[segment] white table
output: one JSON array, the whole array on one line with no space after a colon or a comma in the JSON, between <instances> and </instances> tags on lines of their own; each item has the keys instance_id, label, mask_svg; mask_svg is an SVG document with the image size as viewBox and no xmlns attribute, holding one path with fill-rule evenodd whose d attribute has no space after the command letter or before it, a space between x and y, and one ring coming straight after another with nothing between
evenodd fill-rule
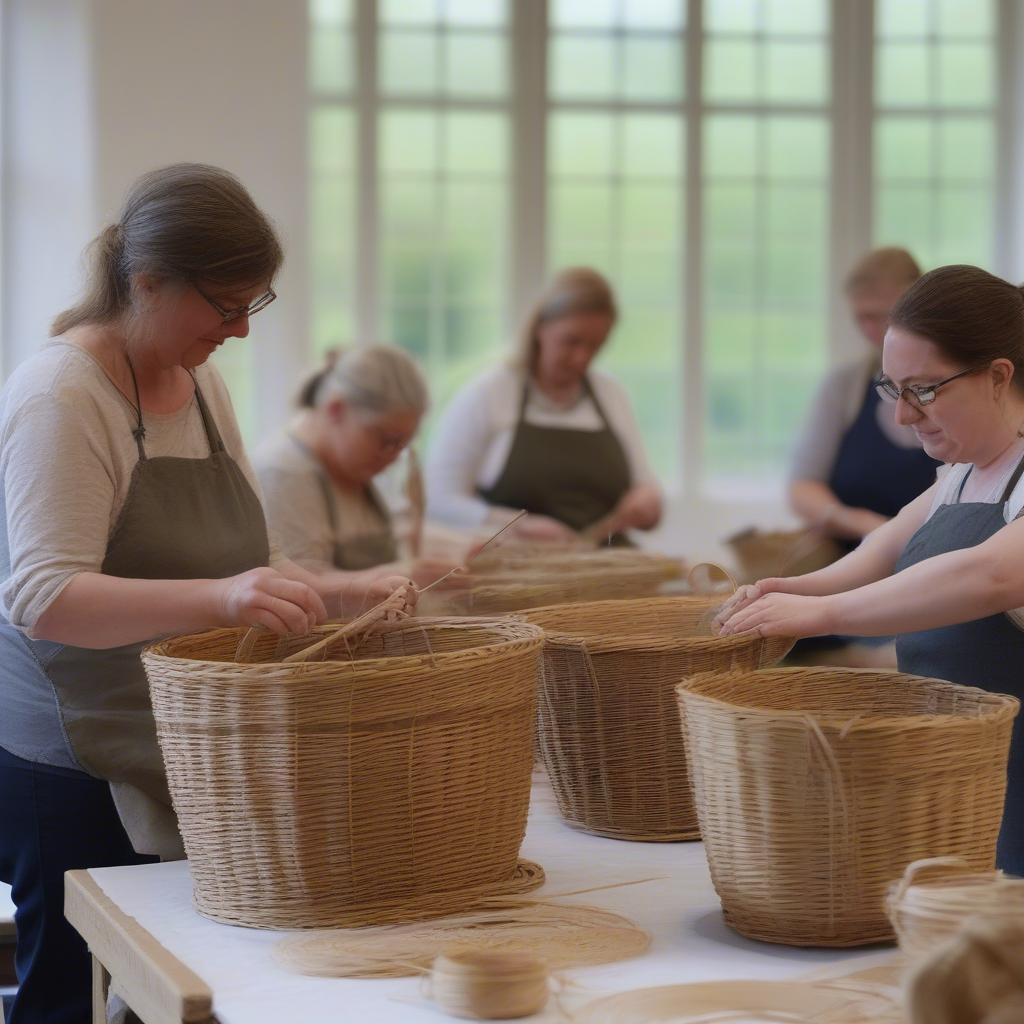
<instances>
[{"instance_id":1,"label":"white table","mask_svg":"<svg viewBox=\"0 0 1024 1024\"><path fill-rule=\"evenodd\" d=\"M305 1024L416 1024L438 1024L445 1017L420 997L418 979L370 980L305 978L287 972L272 958L272 949L283 933L213 924L193 911L187 863L180 862L69 873L68 915L112 977L114 985L148 1024L170 1024L206 1018L211 992L214 1014L224 1024L273 1024L300 1019ZM537 782L523 855L543 865L548 877L541 894L558 894L588 887L655 877L655 881L587 894L571 899L619 912L651 932L653 941L646 956L616 964L567 972L583 991L572 1002L644 986L719 979L785 979L824 965L878 955L878 947L860 952L798 949L749 941L732 932L723 922L700 843L645 844L602 839L571 830L560 821L547 782ZM532 1020L556 1020L551 1011Z\"/></svg>"}]
</instances>

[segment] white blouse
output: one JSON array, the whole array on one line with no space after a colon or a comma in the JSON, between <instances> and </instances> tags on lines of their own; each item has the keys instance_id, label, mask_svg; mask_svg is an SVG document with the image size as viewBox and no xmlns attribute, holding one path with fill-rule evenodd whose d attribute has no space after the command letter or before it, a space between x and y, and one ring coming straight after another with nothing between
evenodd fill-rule
<instances>
[{"instance_id":1,"label":"white blouse","mask_svg":"<svg viewBox=\"0 0 1024 1024\"><path fill-rule=\"evenodd\" d=\"M524 380L522 371L505 366L483 374L460 391L443 412L435 428L425 470L429 517L457 527L477 527L485 521L491 507L476 492L495 485L507 461L519 416ZM656 482L628 396L620 383L602 371L589 371L588 378L610 426L623 446L633 485ZM593 401L585 393L570 408L560 407L532 386L525 412L525 421L533 425L593 431L602 429L604 424Z\"/></svg>"}]
</instances>

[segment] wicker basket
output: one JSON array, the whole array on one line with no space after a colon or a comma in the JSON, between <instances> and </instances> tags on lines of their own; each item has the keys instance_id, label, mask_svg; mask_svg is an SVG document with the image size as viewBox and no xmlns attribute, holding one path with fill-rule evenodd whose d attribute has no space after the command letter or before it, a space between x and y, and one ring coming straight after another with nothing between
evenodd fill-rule
<instances>
[{"instance_id":1,"label":"wicker basket","mask_svg":"<svg viewBox=\"0 0 1024 1024\"><path fill-rule=\"evenodd\" d=\"M902 951L912 958L924 957L932 953L954 936L968 918L979 917L994 925L1024 923L1024 879L1009 877L998 871L975 872L965 861L955 858L936 858L914 862L908 866L902 879L891 887L887 902L889 915Z\"/></svg>"},{"instance_id":2,"label":"wicker basket","mask_svg":"<svg viewBox=\"0 0 1024 1024\"><path fill-rule=\"evenodd\" d=\"M710 621L721 599L694 597L609 601L535 609L521 616L545 629L544 677L539 706L540 747L564 820L573 827L611 838L651 841L673 841L697 838L699 834L676 711L674 688L684 675L717 667L753 668L779 660L792 642L788 640L765 640L747 635L719 639L710 633Z\"/></svg>"},{"instance_id":3,"label":"wicker basket","mask_svg":"<svg viewBox=\"0 0 1024 1024\"><path fill-rule=\"evenodd\" d=\"M544 878L538 867L518 862L530 796L536 682L543 639L539 629L513 620L412 620L363 641L355 655L327 650L328 661L285 665L278 662L239 665L233 658L242 630L218 630L161 642L144 652L160 743L194 882L197 909L217 921L260 927L350 926L412 919L450 912L481 896L526 891ZM256 660L284 656L310 639L280 649L269 633L258 640Z\"/></svg>"},{"instance_id":4,"label":"wicker basket","mask_svg":"<svg viewBox=\"0 0 1024 1024\"><path fill-rule=\"evenodd\" d=\"M809 529L766 531L750 528L730 537L726 540L735 558L740 583L751 583L764 578L798 576L821 569L833 563L843 556L844 550L836 541Z\"/></svg>"},{"instance_id":5,"label":"wicker basket","mask_svg":"<svg viewBox=\"0 0 1024 1024\"><path fill-rule=\"evenodd\" d=\"M563 603L592 601L602 599L646 597L656 595L666 582L678 578L683 563L654 558L623 560L592 559L588 554L559 561L543 562L532 568L500 569L484 572L474 570L460 577L455 587L426 595L424 603L430 612L448 615L493 615Z\"/></svg>"},{"instance_id":6,"label":"wicker basket","mask_svg":"<svg viewBox=\"0 0 1024 1024\"><path fill-rule=\"evenodd\" d=\"M706 673L685 680L677 689L697 808L712 875L728 924L748 937L796 945L855 946L893 938L883 905L887 886L916 858L960 855L976 870L992 869L1002 810L1010 732L1019 702L1014 698L897 672L829 668Z\"/></svg>"}]
</instances>

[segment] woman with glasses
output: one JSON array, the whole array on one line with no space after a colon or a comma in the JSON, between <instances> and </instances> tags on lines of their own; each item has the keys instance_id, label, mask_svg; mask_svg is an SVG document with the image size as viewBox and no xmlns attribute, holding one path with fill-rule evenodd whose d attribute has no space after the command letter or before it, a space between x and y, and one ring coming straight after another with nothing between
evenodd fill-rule
<instances>
[{"instance_id":1,"label":"woman with glasses","mask_svg":"<svg viewBox=\"0 0 1024 1024\"><path fill-rule=\"evenodd\" d=\"M853 319L870 349L861 359L832 371L819 389L796 448L791 468L789 494L792 509L807 525L836 540L848 552L872 530L887 521L934 482L937 463L925 453L910 427L895 422L880 400L873 385L880 368L882 345L891 308L921 275L920 267L906 249L891 247L870 251L853 267L845 281L845 293Z\"/></svg>"},{"instance_id":2,"label":"woman with glasses","mask_svg":"<svg viewBox=\"0 0 1024 1024\"><path fill-rule=\"evenodd\" d=\"M207 360L227 339L247 337L251 315L274 299L271 283L283 257L274 231L238 180L218 168L185 164L147 173L130 191L118 221L96 238L85 296L53 322L52 341L14 371L0 395L0 854L0 879L11 883L16 908L18 989L11 1024L90 1020L90 967L86 947L63 917L63 873L69 870L183 856L159 750L140 649L154 637L220 626L259 626L280 633L304 633L324 618L327 587L271 549L256 486L223 381ZM342 595L355 606L409 584L402 578L367 583L356 577Z\"/></svg>"},{"instance_id":3,"label":"woman with glasses","mask_svg":"<svg viewBox=\"0 0 1024 1024\"><path fill-rule=\"evenodd\" d=\"M398 569L399 547L391 515L373 481L391 465L414 439L429 403L427 384L415 360L398 347L374 345L332 353L327 366L302 387L299 411L285 431L262 448L254 458L272 534L288 558L323 577L339 570L385 572ZM424 562L416 564L413 574L420 585L427 585L451 567Z\"/></svg>"},{"instance_id":4,"label":"woman with glasses","mask_svg":"<svg viewBox=\"0 0 1024 1024\"><path fill-rule=\"evenodd\" d=\"M585 531L592 540L623 540L628 529L652 530L661 518L662 502L627 395L615 378L591 368L616 323L617 309L611 287L601 275L589 268L571 268L558 273L529 315L512 363L489 371L467 385L443 413L434 436L426 472L430 513L440 521L462 529L504 525L516 510L529 512L514 528L519 539L535 541L569 541Z\"/></svg>"},{"instance_id":5,"label":"woman with glasses","mask_svg":"<svg viewBox=\"0 0 1024 1024\"><path fill-rule=\"evenodd\" d=\"M897 633L896 648L900 670L1024 697L1024 395L1024 298L1016 287L975 267L950 265L925 275L894 307L884 344L880 394L892 403L897 421L912 428L930 456L951 465L938 482L873 533L853 552L826 569L797 578L763 580L740 591L722 608L717 621L723 635L753 629L761 634L803 637L839 632L861 636ZM1004 818L997 851L998 865L1006 871L1024 875L1024 718L1014 724Z\"/></svg>"}]
</instances>

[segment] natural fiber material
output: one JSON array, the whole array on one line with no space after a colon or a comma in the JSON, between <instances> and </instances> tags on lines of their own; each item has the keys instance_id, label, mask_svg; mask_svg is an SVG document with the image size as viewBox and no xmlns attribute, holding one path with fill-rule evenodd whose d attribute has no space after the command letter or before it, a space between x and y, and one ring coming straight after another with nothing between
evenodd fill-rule
<instances>
[{"instance_id":1,"label":"natural fiber material","mask_svg":"<svg viewBox=\"0 0 1024 1024\"><path fill-rule=\"evenodd\" d=\"M801 529L789 531L766 531L750 528L732 536L726 540L736 560L741 583L752 583L765 578L796 576L819 570L838 560L845 553L834 540L810 529Z\"/></svg>"},{"instance_id":2,"label":"natural fiber material","mask_svg":"<svg viewBox=\"0 0 1024 1024\"><path fill-rule=\"evenodd\" d=\"M953 938L941 945L913 971L907 982L907 1003L909 1024L1020 1024L1024 1019L1024 924L1018 912L1017 921L980 917L969 920Z\"/></svg>"},{"instance_id":3,"label":"natural fiber material","mask_svg":"<svg viewBox=\"0 0 1024 1024\"><path fill-rule=\"evenodd\" d=\"M725 1024L899 1024L903 1018L890 995L875 988L842 981L815 982L783 981L724 981L657 987L625 992L593 1002L570 1017L575 1024Z\"/></svg>"},{"instance_id":4,"label":"natural fiber material","mask_svg":"<svg viewBox=\"0 0 1024 1024\"><path fill-rule=\"evenodd\" d=\"M425 972L437 954L449 945L464 945L500 952L526 949L542 959L552 969L608 964L643 954L649 946L650 937L630 921L614 913L594 907L557 903L541 899L496 898L463 913L417 924L309 933L287 938L276 946L275 955L288 968L302 974L329 977L401 977Z\"/></svg>"},{"instance_id":5,"label":"natural fiber material","mask_svg":"<svg viewBox=\"0 0 1024 1024\"><path fill-rule=\"evenodd\" d=\"M869 670L808 668L708 673L685 679L678 692L696 804L712 877L729 925L748 937L797 945L852 946L891 939L893 931L883 911L886 888L914 859L941 854L961 855L976 871L992 868L1002 810L1010 732L1019 703L1013 698L921 677Z\"/></svg>"},{"instance_id":6,"label":"natural fiber material","mask_svg":"<svg viewBox=\"0 0 1024 1024\"><path fill-rule=\"evenodd\" d=\"M450 913L489 895L524 891L540 883L542 871L519 866L518 851L525 830L532 771L532 734L541 632L533 626L504 620L408 620L364 639L356 651L346 652L344 638L324 652L329 660L302 664L263 661L277 652L277 637L261 634L255 646L256 665L232 661L241 630L217 630L162 642L144 651L160 743L194 882L197 909L216 920L259 927L304 927L373 924ZM295 638L292 648L306 648L310 638ZM337 627L320 627L325 637Z\"/></svg>"},{"instance_id":7,"label":"natural fiber material","mask_svg":"<svg viewBox=\"0 0 1024 1024\"><path fill-rule=\"evenodd\" d=\"M939 858L914 862L908 866L902 880L893 887L888 897L888 911L901 948L909 957L918 958L930 954L953 937L968 918L977 917L994 926L1004 923L1021 925L1024 921L1024 879L1007 877L1000 871L978 872L960 858Z\"/></svg>"},{"instance_id":8,"label":"natural fiber material","mask_svg":"<svg viewBox=\"0 0 1024 1024\"><path fill-rule=\"evenodd\" d=\"M726 637L713 636L710 623L721 599L706 597L679 597L643 600L609 601L535 609L521 616L545 629L544 673L539 704L540 747L564 820L573 827L612 838L652 841L690 840L699 836L676 709L675 686L684 675L718 667L756 668L779 660L792 643L785 639L765 639L749 634Z\"/></svg>"},{"instance_id":9,"label":"natural fiber material","mask_svg":"<svg viewBox=\"0 0 1024 1024\"><path fill-rule=\"evenodd\" d=\"M605 599L654 596L665 583L682 577L686 566L681 560L630 549L610 549L575 553L511 555L499 546L471 563L470 572L463 577L458 591L434 595L425 604L429 610L440 610L447 614L496 614L561 603Z\"/></svg>"},{"instance_id":10,"label":"natural fiber material","mask_svg":"<svg viewBox=\"0 0 1024 1024\"><path fill-rule=\"evenodd\" d=\"M547 1002L550 994L548 967L528 950L500 951L466 948L452 948L437 956L426 988L428 996L444 1011L454 1016L478 1020L515 1019L531 1015L541 1010Z\"/></svg>"}]
</instances>

